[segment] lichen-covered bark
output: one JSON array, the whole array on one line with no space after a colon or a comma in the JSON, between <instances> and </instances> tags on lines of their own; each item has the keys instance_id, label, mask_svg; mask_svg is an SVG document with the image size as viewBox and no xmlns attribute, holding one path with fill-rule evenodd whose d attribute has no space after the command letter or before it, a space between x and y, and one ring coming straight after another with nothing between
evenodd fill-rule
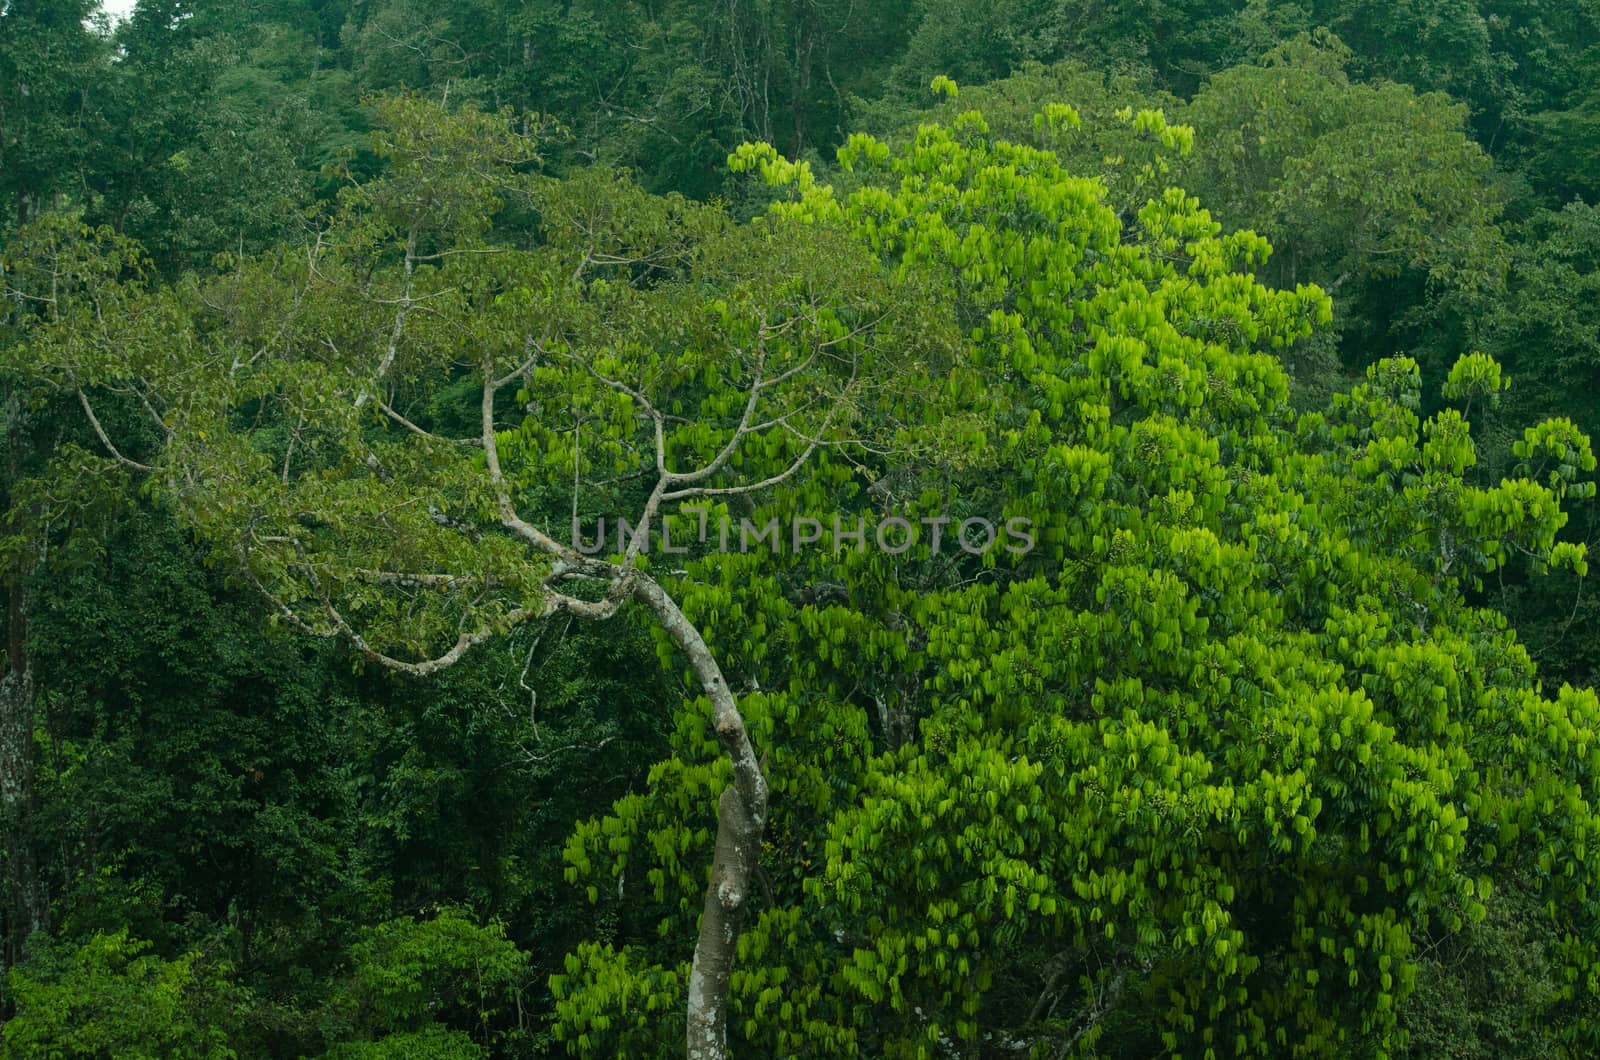
<instances>
[{"instance_id":1,"label":"lichen-covered bark","mask_svg":"<svg viewBox=\"0 0 1600 1060\"><path fill-rule=\"evenodd\" d=\"M734 958L766 821L768 788L733 696L715 659L700 634L665 591L652 580L639 575L634 591L637 599L648 607L687 657L699 683L711 701L717 738L733 765L734 783L720 796L714 857L688 988L687 1017L687 1055L690 1060L726 1060L728 987Z\"/></svg>"}]
</instances>

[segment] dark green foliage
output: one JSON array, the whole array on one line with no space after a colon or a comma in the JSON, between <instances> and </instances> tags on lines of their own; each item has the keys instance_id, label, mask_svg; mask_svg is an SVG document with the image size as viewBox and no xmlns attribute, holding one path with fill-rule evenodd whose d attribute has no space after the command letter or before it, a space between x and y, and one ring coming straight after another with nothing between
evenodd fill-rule
<instances>
[{"instance_id":1,"label":"dark green foliage","mask_svg":"<svg viewBox=\"0 0 1600 1060\"><path fill-rule=\"evenodd\" d=\"M41 814L32 824L66 938L128 930L178 961L195 945L227 964L212 986L229 985L228 1041L244 1055L289 1055L361 1039L361 1057L403 1048L403 1035L425 1033L401 1018L404 999L383 984L385 945L433 948L404 922L373 936L360 927L398 912L454 901L513 922L534 963L519 957L515 993L488 999L491 1026L456 1020L479 1043L533 1027L547 1004L531 986L559 967L564 951L594 929L592 915L568 903L560 878L560 842L573 823L625 789L664 748L666 694L630 676L652 652L647 638L621 618L608 631L547 629L537 645L532 634L433 685L351 672L342 649L263 635L260 606L199 566L192 548L166 519L139 507L105 540L105 558L42 585L33 627L41 687L49 688L39 732ZM477 937L458 913L431 930ZM41 997L48 1008L80 988L68 980ZM49 959L24 974L53 983ZM454 971L438 967L440 991ZM22 985L0 997L25 998Z\"/></svg>"},{"instance_id":2,"label":"dark green foliage","mask_svg":"<svg viewBox=\"0 0 1600 1060\"><path fill-rule=\"evenodd\" d=\"M1517 381L1507 404L1505 420L1534 412L1567 416L1591 431L1600 426L1600 247L1600 209L1577 200L1560 211L1540 211L1515 231L1506 296L1490 308L1484 327L1484 345L1502 358ZM1513 618L1546 672L1561 679L1593 684L1600 675L1600 599L1583 581L1563 578L1539 590L1515 580L1499 587L1489 597ZM1571 538L1594 542L1600 531L1600 511L1592 501L1574 506ZM1502 426L1491 434L1490 468L1507 468L1517 463L1511 433Z\"/></svg>"},{"instance_id":3,"label":"dark green foliage","mask_svg":"<svg viewBox=\"0 0 1600 1060\"><path fill-rule=\"evenodd\" d=\"M1401 1055L1419 1058L1453 1057L1463 1060L1528 1060L1559 1055L1558 1028L1529 1016L1541 1009L1558 990L1557 975L1543 955L1542 942L1556 927L1524 890L1501 892L1483 921L1466 926L1461 932L1431 944L1419 966L1416 991L1401 1009L1400 1021L1410 1032L1410 1044Z\"/></svg>"},{"instance_id":4,"label":"dark green foliage","mask_svg":"<svg viewBox=\"0 0 1600 1060\"><path fill-rule=\"evenodd\" d=\"M85 23L96 6L92 0L16 0L0 7L0 220L0 237L8 237L11 230L36 214L51 207L55 197L79 192L94 145L90 126L96 98L109 79L107 42Z\"/></svg>"}]
</instances>

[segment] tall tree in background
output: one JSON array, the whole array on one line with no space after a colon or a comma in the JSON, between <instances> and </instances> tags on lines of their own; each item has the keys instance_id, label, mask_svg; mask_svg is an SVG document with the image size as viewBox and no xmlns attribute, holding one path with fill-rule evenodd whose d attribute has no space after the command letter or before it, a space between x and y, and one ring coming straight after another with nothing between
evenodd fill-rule
<instances>
[{"instance_id":1,"label":"tall tree in background","mask_svg":"<svg viewBox=\"0 0 1600 1060\"><path fill-rule=\"evenodd\" d=\"M48 927L48 911L28 823L38 809L35 793L35 685L29 633L32 589L40 550L36 513L8 496L10 515L25 528L13 547L4 587L6 640L3 672L0 676L0 827L5 834L4 871L0 875L0 892L4 899L0 914L0 967L9 968L25 955L32 936ZM4 414L7 433L6 493L15 493L24 481L24 463L30 458L22 383L8 379Z\"/></svg>"},{"instance_id":2,"label":"tall tree in background","mask_svg":"<svg viewBox=\"0 0 1600 1060\"><path fill-rule=\"evenodd\" d=\"M108 41L93 30L89 20L98 5L94 0L13 0L0 8L0 237L50 206L53 195L80 191L92 144L93 113L107 76Z\"/></svg>"},{"instance_id":3,"label":"tall tree in background","mask_svg":"<svg viewBox=\"0 0 1600 1060\"><path fill-rule=\"evenodd\" d=\"M61 569L92 543L107 514L115 508L122 485L100 460L86 463L60 402L40 393L29 373L18 371L14 356L0 368L6 452L3 474L4 527L0 534L3 569L5 649L0 685L0 814L5 836L3 955L8 964L22 956L33 934L48 927L49 911L35 844L35 767L36 689L31 624L37 583L51 569ZM0 343L14 350L38 334L82 314L113 309L101 297L125 271L138 269L137 248L104 232L105 245L92 251L76 215L47 212L23 227L0 258Z\"/></svg>"},{"instance_id":4,"label":"tall tree in background","mask_svg":"<svg viewBox=\"0 0 1600 1060\"><path fill-rule=\"evenodd\" d=\"M1273 241L1276 252L1266 273L1275 284L1318 283L1337 299L1347 361L1357 368L1383 352L1428 353L1445 365L1472 346L1471 323L1503 288L1505 241L1496 224L1501 207L1490 177L1492 161L1466 134L1467 110L1440 95L1420 95L1399 84L1368 85L1351 82L1344 71L1351 54L1336 38L1301 38L1277 48L1261 63L1218 73L1179 114L1199 132L1197 150L1179 176L1226 225L1256 229Z\"/></svg>"}]
</instances>

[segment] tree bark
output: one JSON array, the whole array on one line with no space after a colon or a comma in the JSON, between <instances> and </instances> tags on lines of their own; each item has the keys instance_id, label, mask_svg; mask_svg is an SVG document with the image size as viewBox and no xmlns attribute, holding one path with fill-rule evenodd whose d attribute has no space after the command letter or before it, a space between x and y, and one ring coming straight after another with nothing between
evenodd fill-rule
<instances>
[{"instance_id":1,"label":"tree bark","mask_svg":"<svg viewBox=\"0 0 1600 1060\"><path fill-rule=\"evenodd\" d=\"M802 5L803 12L797 20L795 28L795 79L793 91L792 108L793 137L791 157L798 160L807 146L807 111L811 86L812 58L815 44L812 7L809 2Z\"/></svg>"},{"instance_id":2,"label":"tree bark","mask_svg":"<svg viewBox=\"0 0 1600 1060\"><path fill-rule=\"evenodd\" d=\"M47 926L36 860L28 833L28 821L35 809L34 786L34 683L26 646L26 604L23 587L11 587L7 607L7 669L0 681L0 830L4 831L5 882L4 943L0 950L0 973L21 960L30 937Z\"/></svg>"},{"instance_id":3,"label":"tree bark","mask_svg":"<svg viewBox=\"0 0 1600 1060\"><path fill-rule=\"evenodd\" d=\"M21 959L31 935L47 928L42 888L27 825L36 808L34 785L34 684L27 642L28 601L26 558L8 573L5 614L6 623L5 672L0 678L0 830L4 836L3 845L5 898L0 938L0 974ZM15 482L20 472L22 407L14 389L6 397L8 481Z\"/></svg>"},{"instance_id":4,"label":"tree bark","mask_svg":"<svg viewBox=\"0 0 1600 1060\"><path fill-rule=\"evenodd\" d=\"M744 912L761 847L767 811L768 788L733 695L720 668L698 630L659 584L638 574L633 596L648 608L687 657L696 678L712 703L714 724L719 742L733 764L734 783L720 795L715 851L688 988L687 1011L687 1055L690 1060L726 1060L728 989Z\"/></svg>"},{"instance_id":5,"label":"tree bark","mask_svg":"<svg viewBox=\"0 0 1600 1060\"><path fill-rule=\"evenodd\" d=\"M37 808L34 799L34 661L27 651L27 613L30 609L27 576L33 549L24 549L24 556L6 576L5 629L5 673L0 678L0 834L6 837L0 853L5 859L5 870L0 876L5 885L3 933L0 937L0 973L17 963L34 932L45 929L45 900L38 876L38 863L27 824ZM22 403L15 388L6 394L6 484L9 488L22 474Z\"/></svg>"}]
</instances>

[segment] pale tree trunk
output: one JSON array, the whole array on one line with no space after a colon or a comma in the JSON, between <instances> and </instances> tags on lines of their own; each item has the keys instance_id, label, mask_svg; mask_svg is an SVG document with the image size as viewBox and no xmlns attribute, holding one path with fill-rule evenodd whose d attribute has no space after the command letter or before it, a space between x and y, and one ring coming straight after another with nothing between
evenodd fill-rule
<instances>
[{"instance_id":1,"label":"pale tree trunk","mask_svg":"<svg viewBox=\"0 0 1600 1060\"><path fill-rule=\"evenodd\" d=\"M733 765L734 783L720 796L714 856L688 988L687 1011L687 1055L690 1060L726 1060L728 990L736 948L761 846L767 811L768 788L733 695L720 668L698 630L665 591L650 578L640 575L635 583L634 596L648 608L687 657L698 681L711 702L717 738Z\"/></svg>"}]
</instances>

